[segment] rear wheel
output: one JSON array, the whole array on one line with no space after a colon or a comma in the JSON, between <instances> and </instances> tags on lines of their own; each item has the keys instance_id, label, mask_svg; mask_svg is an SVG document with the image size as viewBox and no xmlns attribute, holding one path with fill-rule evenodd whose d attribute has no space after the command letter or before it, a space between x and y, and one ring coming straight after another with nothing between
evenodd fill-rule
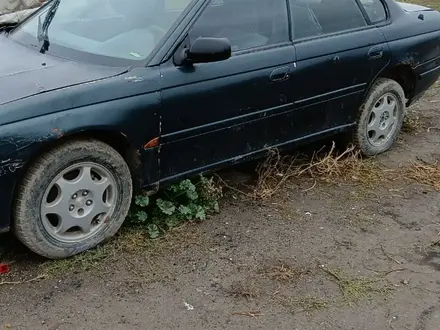
<instances>
[{"instance_id":1,"label":"rear wheel","mask_svg":"<svg viewBox=\"0 0 440 330\"><path fill-rule=\"evenodd\" d=\"M402 87L395 81L390 79L380 78L373 85L360 109L357 125L354 136L354 141L365 156L373 156L384 152L388 150L394 145L402 126L405 113L405 96Z\"/></svg>"},{"instance_id":2,"label":"rear wheel","mask_svg":"<svg viewBox=\"0 0 440 330\"><path fill-rule=\"evenodd\" d=\"M45 257L55 259L68 257L92 248L114 236L119 229L128 213L132 196L132 181L129 168L120 154L108 145L102 142L94 140L75 140L61 145L43 155L31 166L18 191L15 208L14 231L17 237L28 247L33 251Z\"/></svg>"}]
</instances>

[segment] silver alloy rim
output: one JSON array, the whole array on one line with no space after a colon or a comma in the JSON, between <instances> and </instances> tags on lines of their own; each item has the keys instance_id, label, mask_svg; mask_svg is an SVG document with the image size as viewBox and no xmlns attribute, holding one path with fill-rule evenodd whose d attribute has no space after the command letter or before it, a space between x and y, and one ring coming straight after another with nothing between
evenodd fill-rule
<instances>
[{"instance_id":1,"label":"silver alloy rim","mask_svg":"<svg viewBox=\"0 0 440 330\"><path fill-rule=\"evenodd\" d=\"M118 199L118 194L115 177L108 170L99 164L88 162L83 162L69 167L57 175L52 181L46 190L44 194L40 209L43 226L50 235L57 240L63 242L76 243L81 242L95 235L105 227L107 220L112 217L115 208L115 204Z\"/></svg>"},{"instance_id":2,"label":"silver alloy rim","mask_svg":"<svg viewBox=\"0 0 440 330\"><path fill-rule=\"evenodd\" d=\"M380 147L387 143L393 135L397 127L398 119L398 102L396 96L391 93L386 93L376 102L369 114L367 128L367 135L369 143L374 146Z\"/></svg>"}]
</instances>

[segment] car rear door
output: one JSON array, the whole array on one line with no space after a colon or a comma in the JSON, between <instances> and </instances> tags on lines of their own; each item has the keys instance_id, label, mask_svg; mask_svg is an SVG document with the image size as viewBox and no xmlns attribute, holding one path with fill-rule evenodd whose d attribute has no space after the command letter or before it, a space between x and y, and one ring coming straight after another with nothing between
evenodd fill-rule
<instances>
[{"instance_id":1,"label":"car rear door","mask_svg":"<svg viewBox=\"0 0 440 330\"><path fill-rule=\"evenodd\" d=\"M216 166L237 161L243 157L250 156L264 148L275 144L284 137L277 124L281 114L292 109L292 100L289 96L290 80L295 64L295 50L289 34L287 0L274 0L270 2L263 0L216 0L210 2L200 16L184 35L185 39L176 52L180 52L198 37L226 37L232 43L233 56L226 61L196 64L189 66L176 66L172 58L161 65L162 105L161 119L162 125L160 166L162 180L166 180L185 173L198 172Z\"/></svg>"},{"instance_id":2,"label":"car rear door","mask_svg":"<svg viewBox=\"0 0 440 330\"><path fill-rule=\"evenodd\" d=\"M367 15L362 5L355 0L290 0L294 41L297 53L297 70L296 77L303 83L296 86L295 103L296 107L307 109L307 113L314 116L326 116L324 129L344 128L355 122L358 109L368 87L381 70L385 68L390 59L390 51L382 33L374 24L387 19L381 0L367 0L380 3L384 16L375 18L377 22L372 22Z\"/></svg>"}]
</instances>

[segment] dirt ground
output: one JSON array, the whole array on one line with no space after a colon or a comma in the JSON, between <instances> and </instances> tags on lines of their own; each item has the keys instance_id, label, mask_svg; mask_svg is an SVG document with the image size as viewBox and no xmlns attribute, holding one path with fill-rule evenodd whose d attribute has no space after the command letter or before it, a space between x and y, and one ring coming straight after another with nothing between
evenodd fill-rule
<instances>
[{"instance_id":1,"label":"dirt ground","mask_svg":"<svg viewBox=\"0 0 440 330\"><path fill-rule=\"evenodd\" d=\"M164 238L154 241L148 240L139 232L127 230L111 244L71 261L46 262L28 252L7 235L0 237L0 257L11 263L10 275L0 275L0 328L15 329L287 329L309 330L330 329L391 329L440 330L440 194L438 190L440 168L435 162L440 160L440 83L410 110L407 127L393 150L369 162L374 165L367 172L372 177L369 183L355 177L336 177L331 181L307 176L287 181L275 196L264 202L256 202L231 191L223 201L221 213L202 223L185 225L168 233ZM251 181L254 171L246 167L229 169L223 176L231 184ZM410 178L417 163L425 185Z\"/></svg>"}]
</instances>

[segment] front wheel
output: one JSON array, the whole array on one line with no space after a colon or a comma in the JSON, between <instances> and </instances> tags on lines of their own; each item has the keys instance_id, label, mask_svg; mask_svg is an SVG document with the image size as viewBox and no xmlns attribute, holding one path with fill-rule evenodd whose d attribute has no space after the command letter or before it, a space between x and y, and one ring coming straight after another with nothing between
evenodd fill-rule
<instances>
[{"instance_id":1,"label":"front wheel","mask_svg":"<svg viewBox=\"0 0 440 330\"><path fill-rule=\"evenodd\" d=\"M373 85L360 109L356 129L354 135L354 142L364 155L369 156L373 156L387 151L394 145L402 126L405 113L405 96L402 87L394 80L383 78L379 78Z\"/></svg>"},{"instance_id":2,"label":"front wheel","mask_svg":"<svg viewBox=\"0 0 440 330\"><path fill-rule=\"evenodd\" d=\"M56 259L69 257L92 248L114 236L121 226L128 213L132 197L132 180L128 166L120 154L110 146L102 142L94 140L76 140L65 143L42 155L29 169L18 191L14 213L15 218L13 226L16 236L29 248L36 253L48 258Z\"/></svg>"}]
</instances>

